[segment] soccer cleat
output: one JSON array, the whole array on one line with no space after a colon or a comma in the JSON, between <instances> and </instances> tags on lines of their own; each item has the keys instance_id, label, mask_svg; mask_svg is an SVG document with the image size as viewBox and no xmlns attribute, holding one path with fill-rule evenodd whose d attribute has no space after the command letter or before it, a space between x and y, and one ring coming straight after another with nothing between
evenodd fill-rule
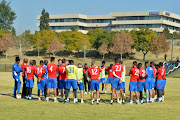
<instances>
[{"instance_id":1,"label":"soccer cleat","mask_svg":"<svg viewBox=\"0 0 180 120\"><path fill-rule=\"evenodd\" d=\"M32 97L28 100L34 100Z\"/></svg>"},{"instance_id":2,"label":"soccer cleat","mask_svg":"<svg viewBox=\"0 0 180 120\"><path fill-rule=\"evenodd\" d=\"M98 105L101 103L97 102L97 106Z\"/></svg>"},{"instance_id":3,"label":"soccer cleat","mask_svg":"<svg viewBox=\"0 0 180 120\"><path fill-rule=\"evenodd\" d=\"M102 94L104 94L102 90L101 93Z\"/></svg>"},{"instance_id":4,"label":"soccer cleat","mask_svg":"<svg viewBox=\"0 0 180 120\"><path fill-rule=\"evenodd\" d=\"M84 102L85 101L81 101L82 105Z\"/></svg>"},{"instance_id":5,"label":"soccer cleat","mask_svg":"<svg viewBox=\"0 0 180 120\"><path fill-rule=\"evenodd\" d=\"M64 99L61 99L61 102L64 102Z\"/></svg>"},{"instance_id":6,"label":"soccer cleat","mask_svg":"<svg viewBox=\"0 0 180 120\"><path fill-rule=\"evenodd\" d=\"M60 102L58 100L54 100L55 104L56 103Z\"/></svg>"},{"instance_id":7,"label":"soccer cleat","mask_svg":"<svg viewBox=\"0 0 180 120\"><path fill-rule=\"evenodd\" d=\"M88 92L88 94L91 94L91 92Z\"/></svg>"},{"instance_id":8,"label":"soccer cleat","mask_svg":"<svg viewBox=\"0 0 180 120\"><path fill-rule=\"evenodd\" d=\"M122 102L123 106L125 103L126 102Z\"/></svg>"},{"instance_id":9,"label":"soccer cleat","mask_svg":"<svg viewBox=\"0 0 180 120\"><path fill-rule=\"evenodd\" d=\"M129 103L129 105L133 105L133 103Z\"/></svg>"},{"instance_id":10,"label":"soccer cleat","mask_svg":"<svg viewBox=\"0 0 180 120\"><path fill-rule=\"evenodd\" d=\"M135 103L138 105L140 105L140 103L138 102Z\"/></svg>"},{"instance_id":11,"label":"soccer cleat","mask_svg":"<svg viewBox=\"0 0 180 120\"><path fill-rule=\"evenodd\" d=\"M87 92L84 92L84 94L87 94Z\"/></svg>"},{"instance_id":12,"label":"soccer cleat","mask_svg":"<svg viewBox=\"0 0 180 120\"><path fill-rule=\"evenodd\" d=\"M70 102L68 98L67 102Z\"/></svg>"},{"instance_id":13,"label":"soccer cleat","mask_svg":"<svg viewBox=\"0 0 180 120\"><path fill-rule=\"evenodd\" d=\"M113 102L110 102L109 105L113 105Z\"/></svg>"},{"instance_id":14,"label":"soccer cleat","mask_svg":"<svg viewBox=\"0 0 180 120\"><path fill-rule=\"evenodd\" d=\"M75 104L78 104L78 102L75 102Z\"/></svg>"},{"instance_id":15,"label":"soccer cleat","mask_svg":"<svg viewBox=\"0 0 180 120\"><path fill-rule=\"evenodd\" d=\"M89 103L92 105L95 103L93 102Z\"/></svg>"}]
</instances>

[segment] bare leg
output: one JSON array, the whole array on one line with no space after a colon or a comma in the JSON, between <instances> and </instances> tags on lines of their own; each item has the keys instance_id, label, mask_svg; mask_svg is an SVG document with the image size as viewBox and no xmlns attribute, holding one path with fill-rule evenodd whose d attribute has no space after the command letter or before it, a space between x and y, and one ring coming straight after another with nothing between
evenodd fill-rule
<instances>
[{"instance_id":1,"label":"bare leg","mask_svg":"<svg viewBox=\"0 0 180 120\"><path fill-rule=\"evenodd\" d=\"M54 97L57 97L57 90L58 89L54 88Z\"/></svg>"},{"instance_id":2,"label":"bare leg","mask_svg":"<svg viewBox=\"0 0 180 120\"><path fill-rule=\"evenodd\" d=\"M124 101L124 92L122 88L120 90L121 96L121 100Z\"/></svg>"}]
</instances>

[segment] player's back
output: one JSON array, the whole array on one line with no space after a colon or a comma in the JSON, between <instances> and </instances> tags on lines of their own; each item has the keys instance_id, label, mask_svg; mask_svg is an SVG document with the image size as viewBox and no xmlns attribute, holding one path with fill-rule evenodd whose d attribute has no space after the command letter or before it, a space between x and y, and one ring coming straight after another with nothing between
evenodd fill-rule
<instances>
[{"instance_id":1,"label":"player's back","mask_svg":"<svg viewBox=\"0 0 180 120\"><path fill-rule=\"evenodd\" d=\"M67 79L76 79L77 71L77 67L74 65L69 65L67 66L66 67Z\"/></svg>"},{"instance_id":2,"label":"player's back","mask_svg":"<svg viewBox=\"0 0 180 120\"><path fill-rule=\"evenodd\" d=\"M155 67L152 67L154 73L154 77L153 78L157 77L156 76L157 70Z\"/></svg>"},{"instance_id":3,"label":"player's back","mask_svg":"<svg viewBox=\"0 0 180 120\"><path fill-rule=\"evenodd\" d=\"M157 72L157 80L162 79L163 79L164 71L163 67L162 67L158 69Z\"/></svg>"},{"instance_id":4,"label":"player's back","mask_svg":"<svg viewBox=\"0 0 180 120\"><path fill-rule=\"evenodd\" d=\"M164 73L162 78L165 79L166 79L166 71L164 67L162 68Z\"/></svg>"},{"instance_id":5,"label":"player's back","mask_svg":"<svg viewBox=\"0 0 180 120\"><path fill-rule=\"evenodd\" d=\"M34 73L36 73L35 68L33 65L27 65L26 70L27 75L27 79L34 79Z\"/></svg>"},{"instance_id":6,"label":"player's back","mask_svg":"<svg viewBox=\"0 0 180 120\"><path fill-rule=\"evenodd\" d=\"M48 78L57 78L58 66L53 63L51 63L47 65L48 74Z\"/></svg>"},{"instance_id":7,"label":"player's back","mask_svg":"<svg viewBox=\"0 0 180 120\"><path fill-rule=\"evenodd\" d=\"M63 65L59 67L59 79L62 80L67 80L66 66L67 65Z\"/></svg>"},{"instance_id":8,"label":"player's back","mask_svg":"<svg viewBox=\"0 0 180 120\"><path fill-rule=\"evenodd\" d=\"M88 71L88 73L91 78L91 80L95 80L99 81L99 76L102 71L100 67L94 66L96 67L89 67L87 71Z\"/></svg>"},{"instance_id":9,"label":"player's back","mask_svg":"<svg viewBox=\"0 0 180 120\"><path fill-rule=\"evenodd\" d=\"M22 77L24 77L25 73L25 69L27 66L27 64L23 62L22 64L22 68L23 74L22 72Z\"/></svg>"},{"instance_id":10,"label":"player's back","mask_svg":"<svg viewBox=\"0 0 180 120\"><path fill-rule=\"evenodd\" d=\"M141 79L141 76L144 77L147 75L146 70L145 72L144 68L140 68L139 71L139 78L138 82L145 82L145 78L143 79Z\"/></svg>"},{"instance_id":11,"label":"player's back","mask_svg":"<svg viewBox=\"0 0 180 120\"><path fill-rule=\"evenodd\" d=\"M119 77L123 76L122 75L123 69L123 65L119 64L116 64L112 66L112 71L116 73L115 74ZM112 77L117 78L115 76Z\"/></svg>"},{"instance_id":12,"label":"player's back","mask_svg":"<svg viewBox=\"0 0 180 120\"><path fill-rule=\"evenodd\" d=\"M113 75L112 68L108 67L106 71L108 72L108 77L113 77Z\"/></svg>"},{"instance_id":13,"label":"player's back","mask_svg":"<svg viewBox=\"0 0 180 120\"><path fill-rule=\"evenodd\" d=\"M39 65L36 69L36 72L39 78L44 74L45 74L45 67L44 67L40 65L40 67ZM44 79L44 75L42 79L43 81Z\"/></svg>"},{"instance_id":14,"label":"player's back","mask_svg":"<svg viewBox=\"0 0 180 120\"><path fill-rule=\"evenodd\" d=\"M131 68L130 73L131 77L130 81L133 82L137 82L137 80L139 77L139 69L135 67L136 68Z\"/></svg>"}]
</instances>

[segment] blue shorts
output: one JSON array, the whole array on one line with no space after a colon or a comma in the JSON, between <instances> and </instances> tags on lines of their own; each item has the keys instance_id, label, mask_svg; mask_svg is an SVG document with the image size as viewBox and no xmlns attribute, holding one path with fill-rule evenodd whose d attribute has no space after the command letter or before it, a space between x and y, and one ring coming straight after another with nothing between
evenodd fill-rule
<instances>
[{"instance_id":1,"label":"blue shorts","mask_svg":"<svg viewBox=\"0 0 180 120\"><path fill-rule=\"evenodd\" d=\"M70 89L72 85L73 90L74 89L78 89L77 85L77 81L74 79L67 79L66 85L66 89Z\"/></svg>"},{"instance_id":2,"label":"blue shorts","mask_svg":"<svg viewBox=\"0 0 180 120\"><path fill-rule=\"evenodd\" d=\"M34 85L33 80L34 79L27 79L26 82L26 87L33 88Z\"/></svg>"},{"instance_id":3,"label":"blue shorts","mask_svg":"<svg viewBox=\"0 0 180 120\"><path fill-rule=\"evenodd\" d=\"M79 85L78 83L78 86L79 90L84 90L84 86L82 82L81 81Z\"/></svg>"},{"instance_id":4,"label":"blue shorts","mask_svg":"<svg viewBox=\"0 0 180 120\"><path fill-rule=\"evenodd\" d=\"M125 89L125 82L120 83L122 84L122 87L124 91Z\"/></svg>"},{"instance_id":5,"label":"blue shorts","mask_svg":"<svg viewBox=\"0 0 180 120\"><path fill-rule=\"evenodd\" d=\"M164 91L166 83L166 79L163 79L163 88L162 88Z\"/></svg>"},{"instance_id":6,"label":"blue shorts","mask_svg":"<svg viewBox=\"0 0 180 120\"><path fill-rule=\"evenodd\" d=\"M123 85L122 81L120 85L118 82L118 87L115 89L118 90L123 89Z\"/></svg>"},{"instance_id":7,"label":"blue shorts","mask_svg":"<svg viewBox=\"0 0 180 120\"><path fill-rule=\"evenodd\" d=\"M151 81L153 80L149 78L148 77L145 81L145 86L146 90L151 90L152 89L151 85L152 85Z\"/></svg>"},{"instance_id":8,"label":"blue shorts","mask_svg":"<svg viewBox=\"0 0 180 120\"><path fill-rule=\"evenodd\" d=\"M45 88L45 80L41 80L40 82L37 82L38 90L42 89L43 91Z\"/></svg>"},{"instance_id":9,"label":"blue shorts","mask_svg":"<svg viewBox=\"0 0 180 120\"><path fill-rule=\"evenodd\" d=\"M91 82L90 89L93 90L99 90L99 84L100 82L96 80L92 80Z\"/></svg>"},{"instance_id":10,"label":"blue shorts","mask_svg":"<svg viewBox=\"0 0 180 120\"><path fill-rule=\"evenodd\" d=\"M113 80L113 77L108 77L106 82L107 84L111 84Z\"/></svg>"},{"instance_id":11,"label":"blue shorts","mask_svg":"<svg viewBox=\"0 0 180 120\"><path fill-rule=\"evenodd\" d=\"M55 78L48 78L47 83L47 88L57 88L57 79Z\"/></svg>"},{"instance_id":12,"label":"blue shorts","mask_svg":"<svg viewBox=\"0 0 180 120\"><path fill-rule=\"evenodd\" d=\"M158 81L157 79L157 83L156 86L157 90L163 89L163 79L159 79Z\"/></svg>"},{"instance_id":13,"label":"blue shorts","mask_svg":"<svg viewBox=\"0 0 180 120\"><path fill-rule=\"evenodd\" d=\"M99 82L101 83L101 81L103 85L105 82L105 78L101 78Z\"/></svg>"},{"instance_id":14,"label":"blue shorts","mask_svg":"<svg viewBox=\"0 0 180 120\"><path fill-rule=\"evenodd\" d=\"M67 80L59 80L59 89L66 89L66 84Z\"/></svg>"},{"instance_id":15,"label":"blue shorts","mask_svg":"<svg viewBox=\"0 0 180 120\"><path fill-rule=\"evenodd\" d=\"M137 91L137 86L138 86L137 82L130 82L129 85L129 91Z\"/></svg>"},{"instance_id":16,"label":"blue shorts","mask_svg":"<svg viewBox=\"0 0 180 120\"><path fill-rule=\"evenodd\" d=\"M112 88L118 89L118 87L120 79L118 78L114 78L112 81Z\"/></svg>"},{"instance_id":17,"label":"blue shorts","mask_svg":"<svg viewBox=\"0 0 180 120\"><path fill-rule=\"evenodd\" d=\"M155 87L155 78L152 78L151 81L151 89L154 89Z\"/></svg>"},{"instance_id":18,"label":"blue shorts","mask_svg":"<svg viewBox=\"0 0 180 120\"><path fill-rule=\"evenodd\" d=\"M47 74L44 75L45 81L46 86L47 84L47 79L48 81Z\"/></svg>"},{"instance_id":19,"label":"blue shorts","mask_svg":"<svg viewBox=\"0 0 180 120\"><path fill-rule=\"evenodd\" d=\"M145 86L145 82L138 82L138 89L139 93L141 90L142 92Z\"/></svg>"}]
</instances>

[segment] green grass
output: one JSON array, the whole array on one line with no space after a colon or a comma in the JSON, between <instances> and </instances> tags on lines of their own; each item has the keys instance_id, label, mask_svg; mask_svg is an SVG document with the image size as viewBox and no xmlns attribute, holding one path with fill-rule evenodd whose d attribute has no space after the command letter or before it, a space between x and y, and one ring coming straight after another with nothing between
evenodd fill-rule
<instances>
[{"instance_id":1,"label":"green grass","mask_svg":"<svg viewBox=\"0 0 180 120\"><path fill-rule=\"evenodd\" d=\"M55 119L74 119L79 120L81 119L85 120L90 119L94 120L97 119L101 120L120 119L154 119L160 120L163 119L180 119L179 113L180 111L180 96L179 92L180 90L179 83L180 85L180 80L176 78L167 78L166 93L165 98L165 102L161 103L157 103L138 105L127 105L129 104L121 105L116 103L112 106L108 105L110 99L110 95L101 95L101 99L104 101L99 105L90 105L90 95L85 95L85 104L80 104L76 105L71 102L67 104L59 103L52 103L53 97L49 103L43 101L41 102L37 101L37 87L36 81L33 91L33 96L36 100L34 101L30 101L22 99L18 100L12 97L14 82L10 72L0 72L0 120L11 120L16 119L20 120L23 119L30 120L35 120L44 119L42 120L50 119L54 120ZM126 97L129 97L128 85L129 81L129 77L126 77ZM77 97L80 98L79 92ZM72 94L70 94L70 98L72 98ZM107 90L110 92L110 89ZM57 98L60 99L60 97Z\"/></svg>"}]
</instances>

